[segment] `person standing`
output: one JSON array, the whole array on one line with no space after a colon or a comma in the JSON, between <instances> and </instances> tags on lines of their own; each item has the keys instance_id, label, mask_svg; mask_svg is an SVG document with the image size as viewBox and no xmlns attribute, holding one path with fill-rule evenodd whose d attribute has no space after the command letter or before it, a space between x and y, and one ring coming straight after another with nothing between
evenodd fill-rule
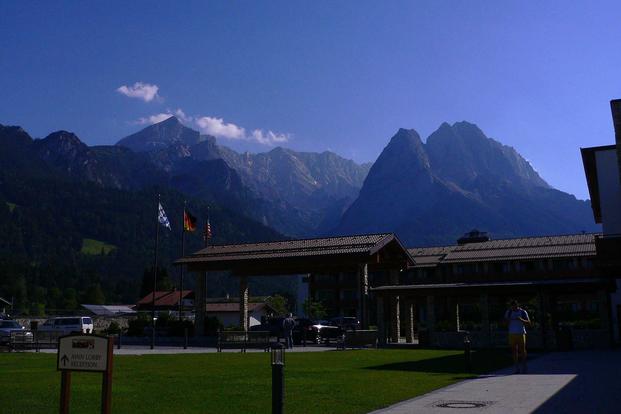
<instances>
[{"instance_id":1,"label":"person standing","mask_svg":"<svg viewBox=\"0 0 621 414\"><path fill-rule=\"evenodd\" d=\"M505 314L505 319L508 324L509 345L511 349L515 368L514 373L527 373L526 334L526 326L531 324L527 311L521 308L516 300L510 302L510 309L507 310Z\"/></svg>"},{"instance_id":2,"label":"person standing","mask_svg":"<svg viewBox=\"0 0 621 414\"><path fill-rule=\"evenodd\" d=\"M285 339L285 342L288 349L292 349L293 345L292 332L295 326L295 321L293 318L292 313L289 313L285 319L283 321L282 326Z\"/></svg>"}]
</instances>

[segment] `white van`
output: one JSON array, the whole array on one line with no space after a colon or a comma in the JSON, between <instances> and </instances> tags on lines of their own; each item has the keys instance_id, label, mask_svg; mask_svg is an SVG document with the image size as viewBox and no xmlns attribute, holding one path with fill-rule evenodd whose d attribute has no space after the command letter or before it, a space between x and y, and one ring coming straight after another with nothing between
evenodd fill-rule
<instances>
[{"instance_id":1,"label":"white van","mask_svg":"<svg viewBox=\"0 0 621 414\"><path fill-rule=\"evenodd\" d=\"M58 317L49 319L37 329L42 332L57 332L63 334L82 333L86 334L93 333L93 320L89 317Z\"/></svg>"}]
</instances>

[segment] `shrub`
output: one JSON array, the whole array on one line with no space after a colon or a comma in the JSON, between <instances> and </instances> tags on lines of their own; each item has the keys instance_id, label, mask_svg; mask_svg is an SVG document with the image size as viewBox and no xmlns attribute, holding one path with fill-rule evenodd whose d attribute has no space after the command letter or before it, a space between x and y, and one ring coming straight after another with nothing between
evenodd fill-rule
<instances>
[{"instance_id":1,"label":"shrub","mask_svg":"<svg viewBox=\"0 0 621 414\"><path fill-rule=\"evenodd\" d=\"M107 329L104 330L104 334L105 333L108 335L114 335L118 334L121 330L120 325L115 321L111 321Z\"/></svg>"},{"instance_id":2,"label":"shrub","mask_svg":"<svg viewBox=\"0 0 621 414\"><path fill-rule=\"evenodd\" d=\"M144 336L144 330L150 323L146 316L139 315L137 319L130 320L128 324L127 335L130 336Z\"/></svg>"},{"instance_id":3,"label":"shrub","mask_svg":"<svg viewBox=\"0 0 621 414\"><path fill-rule=\"evenodd\" d=\"M204 331L206 335L216 335L218 330L222 330L224 327L222 323L215 317L206 317L205 320L204 327Z\"/></svg>"}]
</instances>

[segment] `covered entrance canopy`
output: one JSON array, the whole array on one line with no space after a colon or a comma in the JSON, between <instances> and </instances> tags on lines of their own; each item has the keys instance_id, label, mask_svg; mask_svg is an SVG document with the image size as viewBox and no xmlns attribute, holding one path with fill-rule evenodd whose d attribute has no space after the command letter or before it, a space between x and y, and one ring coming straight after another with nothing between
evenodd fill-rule
<instances>
[{"instance_id":1,"label":"covered entrance canopy","mask_svg":"<svg viewBox=\"0 0 621 414\"><path fill-rule=\"evenodd\" d=\"M396 297L400 297L409 313L413 312L417 305L426 315L426 333L428 345L457 347L462 339L459 335L436 331L437 323L436 305L439 299L448 299L448 303L452 304L452 318L459 331L459 303L468 299L475 301L480 312L481 326L479 331L471 333L471 339L478 346L492 346L497 342L494 337L499 335L490 327L491 314L490 299L497 297L535 297L539 318L535 321L538 326L529 330L530 341L535 343L535 347L549 348L554 333L549 318L544 316L553 311L556 306L556 298L565 295L580 295L597 299L599 303L598 310L605 344L610 322L609 317L608 292L614 289L614 282L608 278L590 277L586 278L575 277L571 278L478 282L437 283L406 285L380 286L370 290L377 296L378 316L387 314L381 307ZM378 326L380 333L384 332L387 323L392 326L399 321L386 321L385 317L378 317ZM411 337L413 326L411 320L415 315L408 315L405 320L410 322L407 326L406 337ZM503 332L500 341L503 345L507 341ZM398 337L391 337L394 342L398 341ZM503 307L499 312L503 314L506 309ZM391 320L395 315L389 313Z\"/></svg>"},{"instance_id":2,"label":"covered entrance canopy","mask_svg":"<svg viewBox=\"0 0 621 414\"><path fill-rule=\"evenodd\" d=\"M175 264L186 265L190 272L204 273L212 271L228 271L233 276L240 277L240 327L247 330L248 296L248 276L267 276L318 273L327 273L337 271L357 271L359 308L358 316L364 328L368 325L368 271L387 271L397 276L400 271L414 265L414 259L393 233L383 233L322 238L291 240L257 243L209 246L195 253L177 260ZM205 277L198 277L196 305L198 310L196 318L198 332L202 334L205 300Z\"/></svg>"}]
</instances>

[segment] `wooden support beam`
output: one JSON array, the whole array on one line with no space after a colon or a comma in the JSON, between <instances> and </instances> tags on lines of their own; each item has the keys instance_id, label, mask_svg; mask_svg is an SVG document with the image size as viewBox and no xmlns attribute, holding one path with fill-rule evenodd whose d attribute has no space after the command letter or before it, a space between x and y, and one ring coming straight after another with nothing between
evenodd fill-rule
<instances>
[{"instance_id":1,"label":"wooden support beam","mask_svg":"<svg viewBox=\"0 0 621 414\"><path fill-rule=\"evenodd\" d=\"M248 278L245 276L240 277L239 304L239 308L240 328L244 331L248 331L248 301L249 295L248 282Z\"/></svg>"},{"instance_id":2,"label":"wooden support beam","mask_svg":"<svg viewBox=\"0 0 621 414\"><path fill-rule=\"evenodd\" d=\"M391 329L391 342L398 343L401 335L400 332L400 300L399 296L392 296L390 305L391 323L390 325ZM392 269L389 271L390 283L392 285L397 285L399 282L399 269Z\"/></svg>"},{"instance_id":3,"label":"wooden support beam","mask_svg":"<svg viewBox=\"0 0 621 414\"><path fill-rule=\"evenodd\" d=\"M357 277L359 294L359 316L360 322L362 329L368 329L369 320L368 322L369 312L368 313L369 293L368 268L367 263L365 263L358 266L358 273Z\"/></svg>"},{"instance_id":4,"label":"wooden support beam","mask_svg":"<svg viewBox=\"0 0 621 414\"><path fill-rule=\"evenodd\" d=\"M405 334L407 343L414 343L414 326L415 310L414 303L411 299L407 299L405 305L405 309L406 313L405 315L406 319L406 323L405 327L406 331Z\"/></svg>"},{"instance_id":5,"label":"wooden support beam","mask_svg":"<svg viewBox=\"0 0 621 414\"><path fill-rule=\"evenodd\" d=\"M384 298L381 296L377 296L376 299L377 312L376 316L377 320L378 336L378 341L380 345L386 345L386 330L385 311L385 307Z\"/></svg>"}]
</instances>

